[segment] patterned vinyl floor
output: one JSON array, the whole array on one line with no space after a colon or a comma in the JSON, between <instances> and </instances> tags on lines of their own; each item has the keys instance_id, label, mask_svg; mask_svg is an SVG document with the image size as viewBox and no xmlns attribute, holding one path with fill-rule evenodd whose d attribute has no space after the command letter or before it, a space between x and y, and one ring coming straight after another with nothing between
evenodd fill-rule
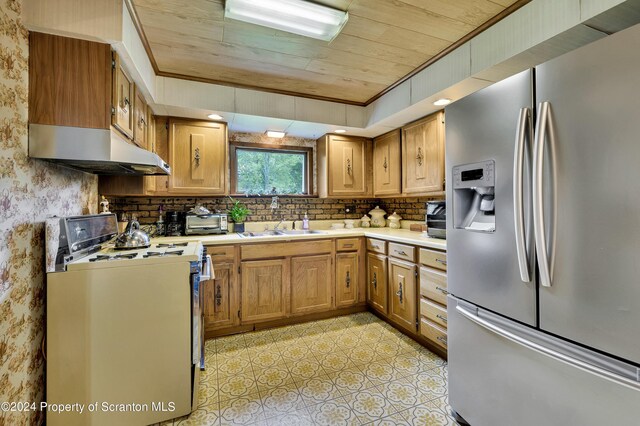
<instances>
[{"instance_id":1,"label":"patterned vinyl floor","mask_svg":"<svg viewBox=\"0 0 640 426\"><path fill-rule=\"evenodd\" d=\"M176 419L173 425L452 425L457 424L449 415L447 396L447 365L442 359L369 313L362 313L348 316L210 340L206 344L206 368L201 380L199 407L188 417Z\"/></svg>"}]
</instances>

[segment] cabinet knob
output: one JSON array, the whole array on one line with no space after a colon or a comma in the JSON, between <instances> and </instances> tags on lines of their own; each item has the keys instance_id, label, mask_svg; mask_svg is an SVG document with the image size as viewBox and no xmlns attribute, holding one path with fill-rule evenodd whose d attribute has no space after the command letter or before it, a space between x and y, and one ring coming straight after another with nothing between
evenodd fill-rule
<instances>
[{"instance_id":1,"label":"cabinet knob","mask_svg":"<svg viewBox=\"0 0 640 426\"><path fill-rule=\"evenodd\" d=\"M216 286L215 299L216 306L221 306L222 302L222 298L221 285L219 284Z\"/></svg>"},{"instance_id":2,"label":"cabinet knob","mask_svg":"<svg viewBox=\"0 0 640 426\"><path fill-rule=\"evenodd\" d=\"M200 160L201 158L200 153L200 149L198 148L195 149L194 160L197 166L199 166Z\"/></svg>"},{"instance_id":3,"label":"cabinet knob","mask_svg":"<svg viewBox=\"0 0 640 426\"><path fill-rule=\"evenodd\" d=\"M396 293L396 297L397 295L399 298L399 302L402 303L403 303L403 283L400 283L399 285L399 289Z\"/></svg>"},{"instance_id":4,"label":"cabinet knob","mask_svg":"<svg viewBox=\"0 0 640 426\"><path fill-rule=\"evenodd\" d=\"M350 273L348 270L346 273L346 288L350 288L351 279L350 274Z\"/></svg>"},{"instance_id":5,"label":"cabinet knob","mask_svg":"<svg viewBox=\"0 0 640 426\"><path fill-rule=\"evenodd\" d=\"M424 155L423 157L422 148L420 147L418 147L416 158L417 162L418 162L418 166L422 166Z\"/></svg>"},{"instance_id":6,"label":"cabinet knob","mask_svg":"<svg viewBox=\"0 0 640 426\"><path fill-rule=\"evenodd\" d=\"M372 284L375 290L376 288L377 290L377 273L374 272L373 275Z\"/></svg>"},{"instance_id":7,"label":"cabinet knob","mask_svg":"<svg viewBox=\"0 0 640 426\"><path fill-rule=\"evenodd\" d=\"M347 175L351 175L352 173L352 168L351 161L352 160L348 159L346 161L347 166L346 169Z\"/></svg>"},{"instance_id":8,"label":"cabinet knob","mask_svg":"<svg viewBox=\"0 0 640 426\"><path fill-rule=\"evenodd\" d=\"M385 170L385 174L386 173L388 166L387 162L387 158L385 155L384 159L383 166Z\"/></svg>"}]
</instances>

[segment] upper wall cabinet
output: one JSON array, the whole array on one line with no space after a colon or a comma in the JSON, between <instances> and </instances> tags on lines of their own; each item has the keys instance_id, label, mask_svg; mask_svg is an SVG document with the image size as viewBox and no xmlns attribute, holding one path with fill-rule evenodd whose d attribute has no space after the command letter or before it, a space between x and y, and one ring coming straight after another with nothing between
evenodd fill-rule
<instances>
[{"instance_id":1,"label":"upper wall cabinet","mask_svg":"<svg viewBox=\"0 0 640 426\"><path fill-rule=\"evenodd\" d=\"M134 114L133 140L136 145L145 149L152 150L148 143L148 124L147 103L143 95L137 87L135 87L134 104L133 108Z\"/></svg>"},{"instance_id":2,"label":"upper wall cabinet","mask_svg":"<svg viewBox=\"0 0 640 426\"><path fill-rule=\"evenodd\" d=\"M370 169L372 153L371 141L365 138L333 135L326 135L319 139L317 144L318 154L318 191L320 197L365 197L372 195L372 175Z\"/></svg>"},{"instance_id":3,"label":"upper wall cabinet","mask_svg":"<svg viewBox=\"0 0 640 426\"><path fill-rule=\"evenodd\" d=\"M402 160L403 190L405 194L423 194L444 191L444 113L441 111L410 124L402 128Z\"/></svg>"},{"instance_id":4,"label":"upper wall cabinet","mask_svg":"<svg viewBox=\"0 0 640 426\"><path fill-rule=\"evenodd\" d=\"M113 93L112 97L113 105L113 111L112 122L113 126L130 138L134 138L134 101L135 91L134 84L123 67L118 56L114 52L113 57Z\"/></svg>"},{"instance_id":5,"label":"upper wall cabinet","mask_svg":"<svg viewBox=\"0 0 640 426\"><path fill-rule=\"evenodd\" d=\"M29 123L38 124L103 129L109 129L111 122L112 62L110 45L106 44L40 33L31 32L29 42Z\"/></svg>"},{"instance_id":6,"label":"upper wall cabinet","mask_svg":"<svg viewBox=\"0 0 640 426\"><path fill-rule=\"evenodd\" d=\"M170 119L169 134L169 163L172 168L172 174L169 178L168 193L179 194L226 195L228 191L227 179L228 167L228 156L227 129L225 124L220 123L174 119Z\"/></svg>"},{"instance_id":7,"label":"upper wall cabinet","mask_svg":"<svg viewBox=\"0 0 640 426\"><path fill-rule=\"evenodd\" d=\"M398 129L380 136L373 140L373 168L374 196L396 196L401 194L401 157L400 152L401 144L400 129Z\"/></svg>"}]
</instances>

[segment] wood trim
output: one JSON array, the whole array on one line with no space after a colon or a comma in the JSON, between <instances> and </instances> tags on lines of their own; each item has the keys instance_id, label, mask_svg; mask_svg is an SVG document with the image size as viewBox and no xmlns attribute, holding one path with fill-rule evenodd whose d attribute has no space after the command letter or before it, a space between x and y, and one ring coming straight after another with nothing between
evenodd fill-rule
<instances>
[{"instance_id":1,"label":"wood trim","mask_svg":"<svg viewBox=\"0 0 640 426\"><path fill-rule=\"evenodd\" d=\"M314 166L313 159L313 147L303 147L283 145L250 143L242 142L229 142L229 152L230 188L230 193L234 196L238 197L240 196L244 197L245 195L237 191L237 164L236 151L237 147L277 152L280 151L300 153L304 153L306 157L307 180L306 190L307 194L294 195L282 194L283 197L294 197L317 198L314 194L313 175ZM265 194L264 197L269 197L271 194ZM262 195L254 197L263 197Z\"/></svg>"},{"instance_id":2,"label":"wood trim","mask_svg":"<svg viewBox=\"0 0 640 426\"><path fill-rule=\"evenodd\" d=\"M365 105L369 105L409 79L444 57L462 45L516 11L530 2L532 0L519 0L482 24L477 28L458 40L400 79L395 82L379 93L364 102Z\"/></svg>"},{"instance_id":3,"label":"wood trim","mask_svg":"<svg viewBox=\"0 0 640 426\"><path fill-rule=\"evenodd\" d=\"M160 72L157 63L153 54L149 43L140 20L136 9L131 0L123 0L130 14L135 28L140 38L146 53L150 61L156 75L159 75Z\"/></svg>"},{"instance_id":4,"label":"wood trim","mask_svg":"<svg viewBox=\"0 0 640 426\"><path fill-rule=\"evenodd\" d=\"M209 339L224 336L246 332L280 327L308 322L331 318L363 312L368 310L365 303L361 303L351 307L331 310L298 316L289 317L281 319L263 322L254 324L250 324L216 330L205 330L205 340Z\"/></svg>"},{"instance_id":5,"label":"wood trim","mask_svg":"<svg viewBox=\"0 0 640 426\"><path fill-rule=\"evenodd\" d=\"M124 1L132 17L133 22L140 37L146 52L157 76L172 78L253 90L317 100L365 107L392 90L426 68L439 60L471 39L489 28L527 4L533 0L520 0L505 9L454 43L425 62L409 73L366 101L362 102L334 98L296 92L251 85L247 85L200 77L168 72L160 71L143 28L141 24L135 7L130 0Z\"/></svg>"}]
</instances>

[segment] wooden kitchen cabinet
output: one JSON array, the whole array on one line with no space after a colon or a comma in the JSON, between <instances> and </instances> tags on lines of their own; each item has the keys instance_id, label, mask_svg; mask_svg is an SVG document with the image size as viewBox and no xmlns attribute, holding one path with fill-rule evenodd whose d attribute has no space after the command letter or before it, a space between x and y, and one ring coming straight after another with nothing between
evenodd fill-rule
<instances>
[{"instance_id":1,"label":"wooden kitchen cabinet","mask_svg":"<svg viewBox=\"0 0 640 426\"><path fill-rule=\"evenodd\" d=\"M227 166L228 150L226 125L221 123L175 119L171 118L169 126L169 163L172 168L172 173L168 181L168 192L175 194L221 195L227 194Z\"/></svg>"},{"instance_id":2,"label":"wooden kitchen cabinet","mask_svg":"<svg viewBox=\"0 0 640 426\"><path fill-rule=\"evenodd\" d=\"M383 314L387 315L388 309L388 296L387 273L387 260L386 256L372 253L368 253L367 258L367 279L368 283L367 288L367 300L370 306Z\"/></svg>"},{"instance_id":3,"label":"wooden kitchen cabinet","mask_svg":"<svg viewBox=\"0 0 640 426\"><path fill-rule=\"evenodd\" d=\"M402 180L403 194L427 194L444 190L444 112L438 112L402 128Z\"/></svg>"},{"instance_id":4,"label":"wooden kitchen cabinet","mask_svg":"<svg viewBox=\"0 0 640 426\"><path fill-rule=\"evenodd\" d=\"M413 332L417 332L417 273L416 265L405 261L389 258L388 262L389 274L389 315L390 319L408 330Z\"/></svg>"},{"instance_id":5,"label":"wooden kitchen cabinet","mask_svg":"<svg viewBox=\"0 0 640 426\"><path fill-rule=\"evenodd\" d=\"M371 141L365 138L333 135L325 135L317 141L318 159L318 191L320 197L341 197L345 196L356 197L370 196L372 187L372 176L370 172L370 167L372 154Z\"/></svg>"},{"instance_id":6,"label":"wooden kitchen cabinet","mask_svg":"<svg viewBox=\"0 0 640 426\"><path fill-rule=\"evenodd\" d=\"M291 315L310 313L332 309L333 282L331 270L332 268L332 257L329 253L325 255L293 257L291 259Z\"/></svg>"},{"instance_id":7,"label":"wooden kitchen cabinet","mask_svg":"<svg viewBox=\"0 0 640 426\"><path fill-rule=\"evenodd\" d=\"M148 143L148 119L147 104L141 91L135 85L134 90L134 102L133 109L134 115L133 142L140 147L151 151L151 148Z\"/></svg>"},{"instance_id":8,"label":"wooden kitchen cabinet","mask_svg":"<svg viewBox=\"0 0 640 426\"><path fill-rule=\"evenodd\" d=\"M340 253L336 254L336 276L335 280L336 294L336 307L344 307L356 304L358 300L359 278L359 256L357 252L352 253Z\"/></svg>"},{"instance_id":9,"label":"wooden kitchen cabinet","mask_svg":"<svg viewBox=\"0 0 640 426\"><path fill-rule=\"evenodd\" d=\"M233 261L214 263L211 265L214 270L215 278L201 283L204 293L204 318L205 330L208 330L237 325L238 319L238 313L237 286L235 283L235 266Z\"/></svg>"},{"instance_id":10,"label":"wooden kitchen cabinet","mask_svg":"<svg viewBox=\"0 0 640 426\"><path fill-rule=\"evenodd\" d=\"M112 101L114 109L112 119L113 126L122 132L129 138L134 138L134 103L135 89L133 81L123 67L118 55L113 52L113 90Z\"/></svg>"},{"instance_id":11,"label":"wooden kitchen cabinet","mask_svg":"<svg viewBox=\"0 0 640 426\"><path fill-rule=\"evenodd\" d=\"M242 288L241 305L241 312L240 316L242 323L251 323L277 319L285 317L287 313L287 290L289 286L289 259L275 259L273 260L245 261L241 262L241 284Z\"/></svg>"},{"instance_id":12,"label":"wooden kitchen cabinet","mask_svg":"<svg viewBox=\"0 0 640 426\"><path fill-rule=\"evenodd\" d=\"M401 195L401 190L401 133L400 128L373 139L373 193L375 197L384 196Z\"/></svg>"}]
</instances>

